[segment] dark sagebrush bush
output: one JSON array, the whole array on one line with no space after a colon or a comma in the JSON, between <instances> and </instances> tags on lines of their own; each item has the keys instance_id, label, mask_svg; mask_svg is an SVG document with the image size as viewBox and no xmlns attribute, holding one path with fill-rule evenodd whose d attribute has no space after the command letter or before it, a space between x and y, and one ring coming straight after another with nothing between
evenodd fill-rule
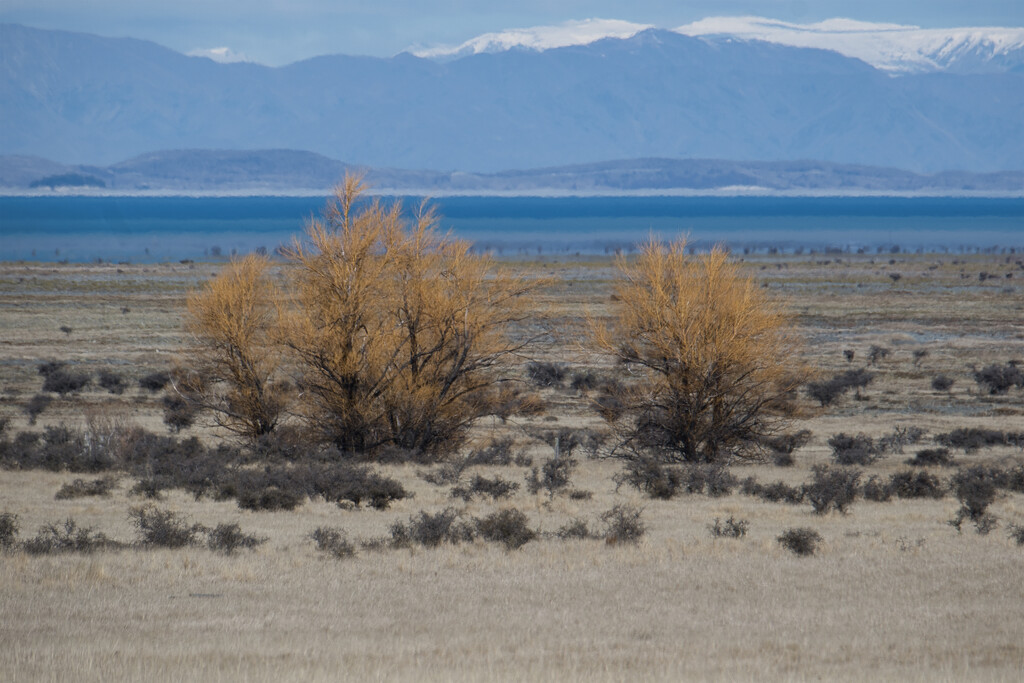
<instances>
[{"instance_id":1,"label":"dark sagebrush bush","mask_svg":"<svg viewBox=\"0 0 1024 683\"><path fill-rule=\"evenodd\" d=\"M88 373L72 371L65 367L60 367L46 374L42 388L43 391L61 394L62 396L82 390L92 380Z\"/></svg>"},{"instance_id":2,"label":"dark sagebrush bush","mask_svg":"<svg viewBox=\"0 0 1024 683\"><path fill-rule=\"evenodd\" d=\"M208 532L207 545L210 550L230 555L239 549L252 549L264 543L266 539L243 533L237 523L229 524L221 523Z\"/></svg>"},{"instance_id":3,"label":"dark sagebrush bush","mask_svg":"<svg viewBox=\"0 0 1024 683\"><path fill-rule=\"evenodd\" d=\"M786 529L776 540L786 549L799 556L811 556L816 552L818 544L823 540L820 534L816 531L810 528L804 527Z\"/></svg>"},{"instance_id":4,"label":"dark sagebrush bush","mask_svg":"<svg viewBox=\"0 0 1024 683\"><path fill-rule=\"evenodd\" d=\"M20 528L18 520L18 515L6 511L0 514L0 550L7 550L11 549L16 545L18 533Z\"/></svg>"},{"instance_id":5,"label":"dark sagebrush bush","mask_svg":"<svg viewBox=\"0 0 1024 683\"><path fill-rule=\"evenodd\" d=\"M564 364L548 362L532 362L527 365L527 374L532 383L536 386L541 387L558 387L562 386L568 373L568 369Z\"/></svg>"},{"instance_id":6,"label":"dark sagebrush bush","mask_svg":"<svg viewBox=\"0 0 1024 683\"><path fill-rule=\"evenodd\" d=\"M27 432L18 433L12 443L0 444L0 461L5 467L21 469L45 469L51 471L97 472L109 469L115 464L112 452L99 441L90 437L88 433L80 429L58 425L46 427L42 434Z\"/></svg>"},{"instance_id":7,"label":"dark sagebrush bush","mask_svg":"<svg viewBox=\"0 0 1024 683\"><path fill-rule=\"evenodd\" d=\"M553 459L547 459L540 468L534 467L525 477L527 488L531 494L538 494L542 489L546 490L550 498L569 486L571 476L577 464L577 460L567 457Z\"/></svg>"},{"instance_id":8,"label":"dark sagebrush bush","mask_svg":"<svg viewBox=\"0 0 1024 683\"><path fill-rule=\"evenodd\" d=\"M61 361L46 361L37 365L37 373L44 378L60 370L65 369L67 364Z\"/></svg>"},{"instance_id":9,"label":"dark sagebrush bush","mask_svg":"<svg viewBox=\"0 0 1024 683\"><path fill-rule=\"evenodd\" d=\"M459 512L451 507L433 514L423 511L409 519L408 523L396 522L391 528L392 545L396 547L406 547L416 544L428 547L436 547L444 543L455 544L472 541L476 534L474 527L469 524L459 521Z\"/></svg>"},{"instance_id":10,"label":"dark sagebrush bush","mask_svg":"<svg viewBox=\"0 0 1024 683\"><path fill-rule=\"evenodd\" d=\"M821 407L831 406L849 390L849 388L833 381L821 381L807 383L806 390L808 398L818 401Z\"/></svg>"},{"instance_id":11,"label":"dark sagebrush bush","mask_svg":"<svg viewBox=\"0 0 1024 683\"><path fill-rule=\"evenodd\" d=\"M774 465L782 467L788 467L794 464L793 452L808 444L812 436L812 431L804 429L794 433L784 433L765 438L761 443L770 452Z\"/></svg>"},{"instance_id":12,"label":"dark sagebrush bush","mask_svg":"<svg viewBox=\"0 0 1024 683\"><path fill-rule=\"evenodd\" d=\"M905 427L895 426L893 432L880 438L877 443L877 450L881 453L892 453L903 454L905 446L919 443L924 436L925 432L922 428L914 426Z\"/></svg>"},{"instance_id":13,"label":"dark sagebrush bush","mask_svg":"<svg viewBox=\"0 0 1024 683\"><path fill-rule=\"evenodd\" d=\"M22 546L27 553L35 555L74 552L90 553L100 550L117 548L121 545L111 540L101 533L94 533L91 528L79 527L73 519L69 518L62 523L42 525L36 536L26 541Z\"/></svg>"},{"instance_id":14,"label":"dark sagebrush bush","mask_svg":"<svg viewBox=\"0 0 1024 683\"><path fill-rule=\"evenodd\" d=\"M803 487L797 487L791 486L781 481L777 481L766 485L759 484L754 477L748 477L741 484L741 492L745 495L755 496L767 502L779 502L791 504L799 504L803 502L805 495Z\"/></svg>"},{"instance_id":15,"label":"dark sagebrush bush","mask_svg":"<svg viewBox=\"0 0 1024 683\"><path fill-rule=\"evenodd\" d=\"M488 496L493 500L510 497L519 487L518 483L507 481L498 476L491 479L476 475L468 485L453 487L450 496L461 498L468 503L474 496Z\"/></svg>"},{"instance_id":16,"label":"dark sagebrush bush","mask_svg":"<svg viewBox=\"0 0 1024 683\"><path fill-rule=\"evenodd\" d=\"M169 372L165 371L157 371L146 374L139 379L139 386L143 389L155 393L163 389L170 381L171 377Z\"/></svg>"},{"instance_id":17,"label":"dark sagebrush bush","mask_svg":"<svg viewBox=\"0 0 1024 683\"><path fill-rule=\"evenodd\" d=\"M974 524L979 534L987 534L995 525L995 518L988 513L988 508L996 498L1000 474L998 470L982 466L975 466L967 469L960 469L952 478L950 483L954 494L961 504L956 516L950 523L959 530L963 521L969 520Z\"/></svg>"},{"instance_id":18,"label":"dark sagebrush bush","mask_svg":"<svg viewBox=\"0 0 1024 683\"><path fill-rule=\"evenodd\" d=\"M951 467L957 465L947 448L935 448L933 449L924 449L917 452L914 457L907 460L907 464L920 467L930 467L934 466L945 467Z\"/></svg>"},{"instance_id":19,"label":"dark sagebrush bush","mask_svg":"<svg viewBox=\"0 0 1024 683\"><path fill-rule=\"evenodd\" d=\"M593 390L597 389L602 384L602 378L595 372L591 370L578 370L573 373L570 380L570 388L575 391L584 395Z\"/></svg>"},{"instance_id":20,"label":"dark sagebrush bush","mask_svg":"<svg viewBox=\"0 0 1024 683\"><path fill-rule=\"evenodd\" d=\"M721 522L719 518L715 518L714 523L708 527L712 536L716 538L741 538L745 536L749 528L749 521L741 519L737 520L734 516L730 516L725 522Z\"/></svg>"},{"instance_id":21,"label":"dark sagebrush bush","mask_svg":"<svg viewBox=\"0 0 1024 683\"><path fill-rule=\"evenodd\" d=\"M518 549L526 543L536 538L537 532L529 527L529 518L521 511L513 507L496 512L476 521L477 530L481 537L488 541L500 543L510 550Z\"/></svg>"},{"instance_id":22,"label":"dark sagebrush bush","mask_svg":"<svg viewBox=\"0 0 1024 683\"><path fill-rule=\"evenodd\" d=\"M824 515L832 509L844 514L857 497L859 480L861 475L859 471L843 468L835 469L820 465L813 468L813 480L804 486L805 497L811 504L815 513Z\"/></svg>"},{"instance_id":23,"label":"dark sagebrush bush","mask_svg":"<svg viewBox=\"0 0 1024 683\"><path fill-rule=\"evenodd\" d=\"M163 421L173 432L177 433L192 426L198 415L198 408L194 403L177 394L168 394L163 397L162 402L164 416Z\"/></svg>"},{"instance_id":24,"label":"dark sagebrush bush","mask_svg":"<svg viewBox=\"0 0 1024 683\"><path fill-rule=\"evenodd\" d=\"M890 355L890 349L876 345L872 345L869 349L868 356L869 360L869 364L873 365L886 358Z\"/></svg>"},{"instance_id":25,"label":"dark sagebrush bush","mask_svg":"<svg viewBox=\"0 0 1024 683\"><path fill-rule=\"evenodd\" d=\"M682 486L687 493L696 494L706 493L706 495L713 497L721 497L730 495L739 482L737 478L723 465L715 464L691 464L681 467Z\"/></svg>"},{"instance_id":26,"label":"dark sagebrush bush","mask_svg":"<svg viewBox=\"0 0 1024 683\"><path fill-rule=\"evenodd\" d=\"M1014 363L1008 363L1004 365L993 364L974 372L973 376L978 385L991 395L999 395L1006 394L1013 386L1024 387L1024 373Z\"/></svg>"},{"instance_id":27,"label":"dark sagebrush bush","mask_svg":"<svg viewBox=\"0 0 1024 683\"><path fill-rule=\"evenodd\" d=\"M880 458L880 452L871 437L860 433L854 436L839 432L828 439L828 445L832 448L834 461L840 465L867 465Z\"/></svg>"},{"instance_id":28,"label":"dark sagebrush bush","mask_svg":"<svg viewBox=\"0 0 1024 683\"><path fill-rule=\"evenodd\" d=\"M349 541L345 532L340 529L328 527L319 527L309 535L316 544L318 550L339 559L343 559L353 557L356 551L355 546Z\"/></svg>"},{"instance_id":29,"label":"dark sagebrush bush","mask_svg":"<svg viewBox=\"0 0 1024 683\"><path fill-rule=\"evenodd\" d=\"M290 511L302 504L303 497L293 490L279 488L275 486L269 486L262 488L248 488L236 491L237 504L239 508L255 511Z\"/></svg>"},{"instance_id":30,"label":"dark sagebrush bush","mask_svg":"<svg viewBox=\"0 0 1024 683\"><path fill-rule=\"evenodd\" d=\"M482 447L472 450L463 462L463 466L473 465L498 466L507 466L524 462L522 453L514 448L516 442L510 437L499 437L490 440L487 444Z\"/></svg>"},{"instance_id":31,"label":"dark sagebrush bush","mask_svg":"<svg viewBox=\"0 0 1024 683\"><path fill-rule=\"evenodd\" d=\"M196 524L191 525L177 513L169 510L161 510L151 505L146 505L129 509L129 517L136 526L142 544L146 546L170 548L179 548L192 545L196 542L197 535L206 531L202 525Z\"/></svg>"},{"instance_id":32,"label":"dark sagebrush bush","mask_svg":"<svg viewBox=\"0 0 1024 683\"><path fill-rule=\"evenodd\" d=\"M104 497L109 496L111 491L117 486L118 480L114 477L107 476L88 481L80 478L76 479L69 483L64 484L55 495L55 499L60 500L95 496Z\"/></svg>"},{"instance_id":33,"label":"dark sagebrush bush","mask_svg":"<svg viewBox=\"0 0 1024 683\"><path fill-rule=\"evenodd\" d=\"M52 402L52 397L45 394L37 394L28 400L24 408L24 412L29 416L29 425L35 425L39 415L41 415Z\"/></svg>"},{"instance_id":34,"label":"dark sagebrush bush","mask_svg":"<svg viewBox=\"0 0 1024 683\"><path fill-rule=\"evenodd\" d=\"M678 466L667 465L652 457L641 456L627 461L624 470L615 477L616 486L627 484L637 489L649 497L659 499L670 499L678 493L683 483L682 472Z\"/></svg>"},{"instance_id":35,"label":"dark sagebrush bush","mask_svg":"<svg viewBox=\"0 0 1024 683\"><path fill-rule=\"evenodd\" d=\"M893 495L893 490L889 483L884 481L876 475L872 475L862 487L862 494L865 499L874 502L887 502L891 500Z\"/></svg>"},{"instance_id":36,"label":"dark sagebrush bush","mask_svg":"<svg viewBox=\"0 0 1024 683\"><path fill-rule=\"evenodd\" d=\"M561 540L576 539L588 539L594 537L590 530L586 521L577 517L559 528L556 534Z\"/></svg>"},{"instance_id":37,"label":"dark sagebrush bush","mask_svg":"<svg viewBox=\"0 0 1024 683\"><path fill-rule=\"evenodd\" d=\"M955 380L943 374L941 374L934 377L931 382L931 386L934 391L941 392L948 392L955 383Z\"/></svg>"},{"instance_id":38,"label":"dark sagebrush bush","mask_svg":"<svg viewBox=\"0 0 1024 683\"><path fill-rule=\"evenodd\" d=\"M938 499L944 497L946 493L946 486L938 477L926 471L918 471L906 470L892 474L889 485L894 496L903 499L910 499L923 498Z\"/></svg>"},{"instance_id":39,"label":"dark sagebrush bush","mask_svg":"<svg viewBox=\"0 0 1024 683\"><path fill-rule=\"evenodd\" d=\"M1010 524L1008 527L1008 534L1011 539L1016 541L1018 546L1024 546L1024 525Z\"/></svg>"},{"instance_id":40,"label":"dark sagebrush bush","mask_svg":"<svg viewBox=\"0 0 1024 683\"><path fill-rule=\"evenodd\" d=\"M950 432L936 435L935 440L942 445L952 448L958 448L963 450L966 455L985 447L1007 445L1007 435L1002 431L993 429L973 428L959 428Z\"/></svg>"},{"instance_id":41,"label":"dark sagebrush bush","mask_svg":"<svg viewBox=\"0 0 1024 683\"><path fill-rule=\"evenodd\" d=\"M621 544L626 543L637 544L646 532L646 527L642 520L642 509L628 504L619 504L602 514L600 518L604 525L603 537L608 544Z\"/></svg>"},{"instance_id":42,"label":"dark sagebrush bush","mask_svg":"<svg viewBox=\"0 0 1024 683\"><path fill-rule=\"evenodd\" d=\"M110 393L118 395L123 394L128 385L123 376L110 370L104 369L98 373L97 381L99 385Z\"/></svg>"}]
</instances>

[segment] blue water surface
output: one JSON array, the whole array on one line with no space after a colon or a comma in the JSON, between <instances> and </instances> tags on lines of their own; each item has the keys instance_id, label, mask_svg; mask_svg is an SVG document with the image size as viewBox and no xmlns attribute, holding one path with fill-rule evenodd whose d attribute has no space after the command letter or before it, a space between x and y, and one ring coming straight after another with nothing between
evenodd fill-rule
<instances>
[{"instance_id":1,"label":"blue water surface","mask_svg":"<svg viewBox=\"0 0 1024 683\"><path fill-rule=\"evenodd\" d=\"M604 197L584 198L490 197L453 197L434 200L442 229L506 256L569 253L604 253L632 247L652 235L665 240L685 235L697 249L720 243L735 249L797 251L806 249L940 251L1024 248L1024 199L979 198ZM274 248L290 243L326 205L325 197L0 197L0 260L143 261L199 259ZM418 207L420 198L399 198L408 209Z\"/></svg>"}]
</instances>

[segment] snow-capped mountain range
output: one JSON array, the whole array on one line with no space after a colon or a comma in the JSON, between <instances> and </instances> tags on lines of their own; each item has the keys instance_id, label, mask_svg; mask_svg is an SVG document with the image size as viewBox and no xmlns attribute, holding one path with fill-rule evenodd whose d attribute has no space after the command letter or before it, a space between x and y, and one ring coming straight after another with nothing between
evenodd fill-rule
<instances>
[{"instance_id":1,"label":"snow-capped mountain range","mask_svg":"<svg viewBox=\"0 0 1024 683\"><path fill-rule=\"evenodd\" d=\"M810 24L797 24L759 17L711 17L669 30L688 36L762 41L789 46L832 50L848 57L859 59L877 68L894 74L945 71L964 73L1024 71L1024 27L978 27L929 29L900 24L874 23L838 18ZM472 54L500 52L517 48L541 51L554 48L588 44L604 38L628 38L653 26L624 21L595 18L549 26L516 29L484 34L456 46L443 46L410 50L415 56L440 60L454 59Z\"/></svg>"}]
</instances>

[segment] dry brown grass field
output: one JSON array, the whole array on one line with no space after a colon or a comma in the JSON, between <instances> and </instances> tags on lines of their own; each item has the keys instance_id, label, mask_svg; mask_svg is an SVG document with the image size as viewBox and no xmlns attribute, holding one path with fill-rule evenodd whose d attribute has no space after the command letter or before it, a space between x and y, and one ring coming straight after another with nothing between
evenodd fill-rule
<instances>
[{"instance_id":1,"label":"dry brown grass field","mask_svg":"<svg viewBox=\"0 0 1024 683\"><path fill-rule=\"evenodd\" d=\"M1001 491L989 509L999 526L984 536L965 523L960 533L948 524L960 507L956 497L873 502L860 498L844 513L814 514L810 504L771 503L739 491L718 498L690 493L659 501L614 481L622 462L577 454L572 488L593 493L586 500L526 491L524 466L479 466L468 471L521 483L511 499L462 501L420 475L438 466L403 464L376 467L415 494L381 510L309 500L293 511L260 512L174 490L156 504L209 527L231 522L266 542L228 555L197 545L179 549L126 549L34 555L17 549L0 552L0 679L8 681L357 680L1021 680L1024 670L1024 548L1007 532L1024 521L1024 493ZM973 379L971 368L1024 359L1024 272L1019 255L851 255L745 256L742 269L775 296L785 297L804 345L804 361L825 377L866 365L872 345L890 350L869 368L877 377L857 398L851 392L827 409L802 396L794 428L813 432L789 468L766 463L734 465L735 477L800 484L811 479L813 465L832 463L828 438L840 432L881 437L902 426L924 429L922 442L863 467L863 479L903 471L916 450L935 447L934 436L963 426L1024 432L1024 389L988 396ZM150 371L168 369L186 346L182 325L186 293L224 267L221 263L144 265L0 263L0 416L9 418L3 437L56 424L83 426L86 415L106 415L164 434L159 395L140 390L136 381ZM607 371L610 362L585 350L586 314L599 319L611 313L615 269L608 259L551 258L514 265L527 276L554 278L542 295L553 331L522 360L539 360ZM69 519L127 544L137 538L127 511L145 501L129 493L135 481L123 475L109 496L55 500L55 493L82 473L0 469L0 512L17 514L22 542L43 525ZM391 526L421 512L455 507L476 518L510 505L523 511L542 536L514 551L480 540L435 548L365 549L358 542L387 535ZM554 451L528 434L535 428L600 426L587 397L566 387L541 390L548 407L543 415L477 424L471 442L507 434L538 465ZM112 395L96 385L51 403L31 427L23 407L40 389L39 362L63 360L84 371L116 370L131 382L124 394ZM601 512L621 503L639 506L647 531L637 545L562 539L553 533L576 517L596 525ZM1005 445L950 453L961 466L988 464L1009 468L1024 463L1020 449ZM342 560L319 551L309 534L322 526L343 528L358 550ZM809 526L823 538L814 556L798 557L776 542L781 532ZM708 526L731 517L750 523L743 538L715 538ZM211 442L230 438L200 423L182 433ZM935 391L930 381L941 373L956 380L950 391ZM928 468L947 479L953 468Z\"/></svg>"}]
</instances>

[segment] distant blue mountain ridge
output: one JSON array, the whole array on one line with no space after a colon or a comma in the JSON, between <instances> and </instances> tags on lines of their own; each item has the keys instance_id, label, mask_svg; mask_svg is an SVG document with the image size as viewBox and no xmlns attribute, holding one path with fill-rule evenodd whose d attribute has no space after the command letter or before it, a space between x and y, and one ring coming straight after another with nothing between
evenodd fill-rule
<instances>
[{"instance_id":1,"label":"distant blue mountain ridge","mask_svg":"<svg viewBox=\"0 0 1024 683\"><path fill-rule=\"evenodd\" d=\"M320 57L277 68L245 63L222 64L181 54L146 41L108 38L5 24L0 27L0 154L41 157L62 166L90 163L101 169L154 150L304 150L359 166L487 173L641 158L788 161L811 159L832 163L890 167L925 173L955 170L981 172L1024 169L1024 74L1017 72L969 74L933 73L894 76L834 52L718 37L693 37L652 29L631 37L540 51L518 49L467 56L443 62L403 54L387 59L338 55Z\"/></svg>"}]
</instances>

